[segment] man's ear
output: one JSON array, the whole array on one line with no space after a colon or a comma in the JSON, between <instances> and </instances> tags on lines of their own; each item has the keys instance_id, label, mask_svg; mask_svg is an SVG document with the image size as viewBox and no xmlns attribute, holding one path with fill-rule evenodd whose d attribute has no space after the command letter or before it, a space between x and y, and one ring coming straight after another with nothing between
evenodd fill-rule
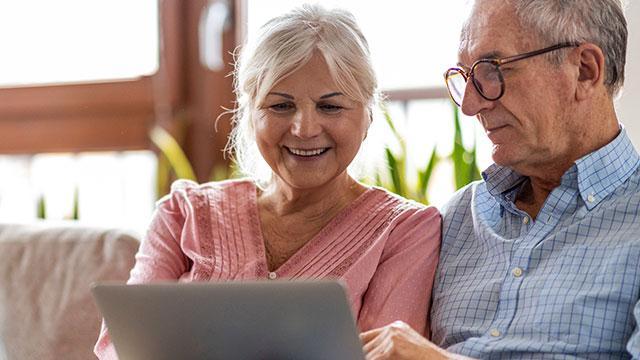
<instances>
[{"instance_id":1,"label":"man's ear","mask_svg":"<svg viewBox=\"0 0 640 360\"><path fill-rule=\"evenodd\" d=\"M576 100L580 101L588 98L601 87L604 86L605 66L605 58L603 52L597 45L589 43L581 44L577 49L578 55L577 53L578 78L576 92Z\"/></svg>"}]
</instances>

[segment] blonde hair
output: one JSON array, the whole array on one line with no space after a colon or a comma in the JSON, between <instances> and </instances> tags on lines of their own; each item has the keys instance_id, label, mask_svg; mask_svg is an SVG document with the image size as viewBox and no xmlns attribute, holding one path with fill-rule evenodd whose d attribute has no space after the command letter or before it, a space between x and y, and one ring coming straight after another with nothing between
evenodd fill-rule
<instances>
[{"instance_id":1,"label":"blonde hair","mask_svg":"<svg viewBox=\"0 0 640 360\"><path fill-rule=\"evenodd\" d=\"M371 64L368 45L352 14L344 10L336 9L328 10L318 5L305 5L284 15L274 18L262 26L260 35L255 42L244 46L236 63L234 88L237 98L237 103L233 118L233 128L227 147L242 173L253 178L259 183L265 184L272 176L271 170L262 157L257 147L251 119L252 110L260 105L270 90L280 81L307 63L317 50L322 55L339 90L349 97L369 107L371 114L377 105L379 96L376 77Z\"/></svg>"}]
</instances>

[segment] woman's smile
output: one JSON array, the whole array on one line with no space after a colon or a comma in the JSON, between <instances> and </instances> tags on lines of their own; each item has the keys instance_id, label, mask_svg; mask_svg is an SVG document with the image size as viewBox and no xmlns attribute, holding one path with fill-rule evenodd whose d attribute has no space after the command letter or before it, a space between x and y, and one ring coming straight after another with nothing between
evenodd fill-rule
<instances>
[{"instance_id":1,"label":"woman's smile","mask_svg":"<svg viewBox=\"0 0 640 360\"><path fill-rule=\"evenodd\" d=\"M308 149L296 148L284 146L284 148L288 154L292 157L297 160L307 161L312 160L317 160L323 157L331 148L329 147L325 147Z\"/></svg>"}]
</instances>

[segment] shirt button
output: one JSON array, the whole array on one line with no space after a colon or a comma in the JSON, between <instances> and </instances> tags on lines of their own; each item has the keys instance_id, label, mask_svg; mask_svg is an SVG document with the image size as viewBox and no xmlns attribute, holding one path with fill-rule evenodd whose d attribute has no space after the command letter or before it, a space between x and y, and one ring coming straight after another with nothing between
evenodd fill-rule
<instances>
[{"instance_id":1,"label":"shirt button","mask_svg":"<svg viewBox=\"0 0 640 360\"><path fill-rule=\"evenodd\" d=\"M271 280L275 280L277 278L277 274L274 272L269 272L268 277Z\"/></svg>"},{"instance_id":2,"label":"shirt button","mask_svg":"<svg viewBox=\"0 0 640 360\"><path fill-rule=\"evenodd\" d=\"M523 270L519 267L515 267L512 271L513 276L517 278L518 277L522 276L523 272Z\"/></svg>"},{"instance_id":3,"label":"shirt button","mask_svg":"<svg viewBox=\"0 0 640 360\"><path fill-rule=\"evenodd\" d=\"M530 220L528 216L526 216L523 218L523 222L526 226L528 224Z\"/></svg>"},{"instance_id":4,"label":"shirt button","mask_svg":"<svg viewBox=\"0 0 640 360\"><path fill-rule=\"evenodd\" d=\"M593 193L589 194L587 198L588 202L592 203L595 202L596 198L595 199L595 195L596 194Z\"/></svg>"},{"instance_id":5,"label":"shirt button","mask_svg":"<svg viewBox=\"0 0 640 360\"><path fill-rule=\"evenodd\" d=\"M499 337L501 335L500 331L496 329L492 329L490 332L490 335L493 337Z\"/></svg>"}]
</instances>

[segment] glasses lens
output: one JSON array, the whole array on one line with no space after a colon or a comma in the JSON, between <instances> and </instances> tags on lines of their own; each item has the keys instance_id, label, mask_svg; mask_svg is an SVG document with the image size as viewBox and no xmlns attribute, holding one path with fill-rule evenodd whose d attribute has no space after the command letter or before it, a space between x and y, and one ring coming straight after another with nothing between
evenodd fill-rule
<instances>
[{"instance_id":1,"label":"glasses lens","mask_svg":"<svg viewBox=\"0 0 640 360\"><path fill-rule=\"evenodd\" d=\"M447 88L453 101L459 106L461 106L463 99L466 86L466 79L460 71L456 69L449 69L445 75Z\"/></svg>"},{"instance_id":2,"label":"glasses lens","mask_svg":"<svg viewBox=\"0 0 640 360\"><path fill-rule=\"evenodd\" d=\"M473 70L473 82L479 92L488 100L495 100L501 97L503 90L503 78L498 66L490 62L478 62Z\"/></svg>"}]
</instances>

